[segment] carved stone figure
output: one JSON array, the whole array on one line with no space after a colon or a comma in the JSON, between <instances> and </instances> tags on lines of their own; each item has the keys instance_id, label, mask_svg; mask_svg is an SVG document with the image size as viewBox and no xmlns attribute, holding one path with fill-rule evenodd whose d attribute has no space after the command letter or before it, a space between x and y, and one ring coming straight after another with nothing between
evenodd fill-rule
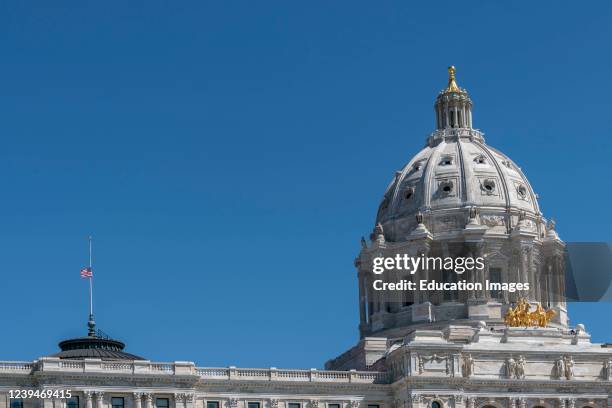
<instances>
[{"instance_id":1,"label":"carved stone figure","mask_svg":"<svg viewBox=\"0 0 612 408\"><path fill-rule=\"evenodd\" d=\"M513 378L515 374L516 366L516 361L511 357L509 357L506 361L505 366L506 374L507 378Z\"/></svg>"},{"instance_id":2,"label":"carved stone figure","mask_svg":"<svg viewBox=\"0 0 612 408\"><path fill-rule=\"evenodd\" d=\"M515 377L518 379L523 379L525 376L525 372L526 362L525 357L521 355L518 360L516 364L515 371Z\"/></svg>"},{"instance_id":3,"label":"carved stone figure","mask_svg":"<svg viewBox=\"0 0 612 408\"><path fill-rule=\"evenodd\" d=\"M574 376L574 372L573 368L574 366L574 362L572 356L565 356L564 359L565 366L564 373L565 377L567 380L571 380Z\"/></svg>"},{"instance_id":4,"label":"carved stone figure","mask_svg":"<svg viewBox=\"0 0 612 408\"><path fill-rule=\"evenodd\" d=\"M555 366L554 372L555 370L555 376L560 379L564 376L565 372L565 362L563 358L560 358L555 361Z\"/></svg>"},{"instance_id":5,"label":"carved stone figure","mask_svg":"<svg viewBox=\"0 0 612 408\"><path fill-rule=\"evenodd\" d=\"M423 213L420 211L418 211L415 216L417 224L421 225L422 223L423 225Z\"/></svg>"},{"instance_id":6,"label":"carved stone figure","mask_svg":"<svg viewBox=\"0 0 612 408\"><path fill-rule=\"evenodd\" d=\"M474 360L469 353L466 357L464 355L462 368L464 377L469 377L473 375L474 371Z\"/></svg>"},{"instance_id":7,"label":"carved stone figure","mask_svg":"<svg viewBox=\"0 0 612 408\"><path fill-rule=\"evenodd\" d=\"M610 381L612 378L612 359L610 359L604 362L604 379L608 381Z\"/></svg>"}]
</instances>

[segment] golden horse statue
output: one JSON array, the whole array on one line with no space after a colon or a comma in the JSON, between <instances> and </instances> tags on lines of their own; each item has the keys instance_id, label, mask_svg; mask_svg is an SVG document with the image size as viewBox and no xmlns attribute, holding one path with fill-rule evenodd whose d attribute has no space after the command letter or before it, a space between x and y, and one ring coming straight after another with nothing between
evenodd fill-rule
<instances>
[{"instance_id":1,"label":"golden horse statue","mask_svg":"<svg viewBox=\"0 0 612 408\"><path fill-rule=\"evenodd\" d=\"M531 311L531 305L523 298L519 298L515 308L510 307L507 312L504 318L505 324L510 327L528 327L532 326L539 327L547 327L551 319L556 313L552 310L546 310L539 304L537 304L534 311Z\"/></svg>"}]
</instances>

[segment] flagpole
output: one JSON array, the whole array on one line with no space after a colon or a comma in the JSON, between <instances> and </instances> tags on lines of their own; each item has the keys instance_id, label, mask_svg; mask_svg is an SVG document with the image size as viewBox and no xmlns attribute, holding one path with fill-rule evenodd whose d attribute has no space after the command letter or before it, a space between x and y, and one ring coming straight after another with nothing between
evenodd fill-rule
<instances>
[{"instance_id":1,"label":"flagpole","mask_svg":"<svg viewBox=\"0 0 612 408\"><path fill-rule=\"evenodd\" d=\"M93 275L91 275L89 279L90 287L90 316L93 317ZM89 236L89 267L91 271L92 269L92 236Z\"/></svg>"},{"instance_id":2,"label":"flagpole","mask_svg":"<svg viewBox=\"0 0 612 408\"><path fill-rule=\"evenodd\" d=\"M95 324L93 312L93 281L92 258L92 238L91 234L88 238L89 242L89 269L88 267L89 275L90 302L90 313L88 323L88 335L94 337L96 336L95 329Z\"/></svg>"}]
</instances>

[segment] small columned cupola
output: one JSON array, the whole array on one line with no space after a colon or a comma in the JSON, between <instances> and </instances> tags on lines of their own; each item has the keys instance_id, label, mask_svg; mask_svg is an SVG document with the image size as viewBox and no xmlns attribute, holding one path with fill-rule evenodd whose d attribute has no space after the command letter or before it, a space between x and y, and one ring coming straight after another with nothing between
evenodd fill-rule
<instances>
[{"instance_id":1,"label":"small columned cupola","mask_svg":"<svg viewBox=\"0 0 612 408\"><path fill-rule=\"evenodd\" d=\"M455 77L455 66L448 67L449 78L447 87L439 93L435 102L436 120L436 129L459 128L472 128L472 102L466 90L459 87L456 82Z\"/></svg>"}]
</instances>

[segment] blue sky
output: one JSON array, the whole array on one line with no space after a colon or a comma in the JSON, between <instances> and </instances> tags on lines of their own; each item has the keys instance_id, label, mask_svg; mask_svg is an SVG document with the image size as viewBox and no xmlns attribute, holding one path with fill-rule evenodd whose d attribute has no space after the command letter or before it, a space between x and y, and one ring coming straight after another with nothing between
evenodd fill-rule
<instances>
[{"instance_id":1,"label":"blue sky","mask_svg":"<svg viewBox=\"0 0 612 408\"><path fill-rule=\"evenodd\" d=\"M204 2L31 2L0 3L0 170L3 176L0 204L0 271L2 275L0 318L4 332L1 359L32 359L56 351L58 340L86 333L87 285L77 274L87 260L87 234L95 235L95 304L98 327L128 343L128 351L159 361L191 360L202 366L318 367L357 342L357 287L353 259L359 249L359 236L369 234L381 195L392 174L418 151L434 125L433 100L446 81L446 66L456 64L459 84L469 90L474 102L474 126L485 131L487 143L504 151L523 168L539 196L545 216L556 218L560 236L568 241L610 241L610 161L612 157L610 17L610 2L434 2L412 5L407 2L304 2L264 1ZM584 322L596 341L612 341L611 304L572 306L572 323Z\"/></svg>"}]
</instances>

